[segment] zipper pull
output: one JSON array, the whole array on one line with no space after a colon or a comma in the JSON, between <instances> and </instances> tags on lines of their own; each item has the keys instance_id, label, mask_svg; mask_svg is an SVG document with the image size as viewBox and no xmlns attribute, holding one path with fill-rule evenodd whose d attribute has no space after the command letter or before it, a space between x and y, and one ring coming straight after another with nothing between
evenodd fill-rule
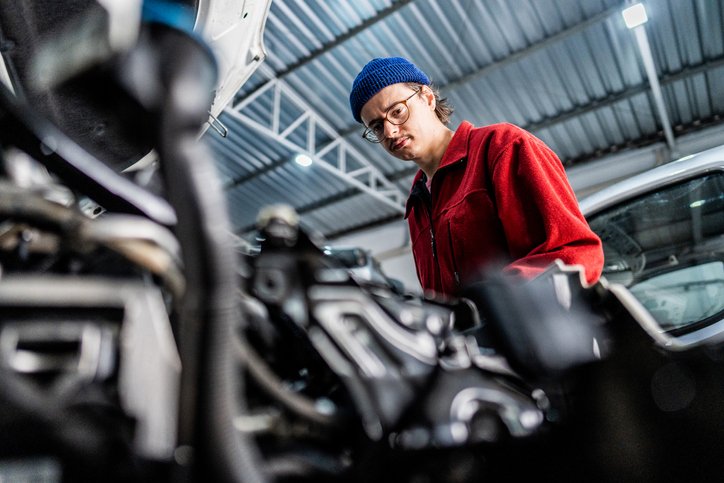
<instances>
[{"instance_id":1,"label":"zipper pull","mask_svg":"<svg viewBox=\"0 0 724 483\"><path fill-rule=\"evenodd\" d=\"M431 245L433 256L436 260L437 257L436 248L436 243L435 238L434 231L431 226L430 230L431 238Z\"/></svg>"}]
</instances>

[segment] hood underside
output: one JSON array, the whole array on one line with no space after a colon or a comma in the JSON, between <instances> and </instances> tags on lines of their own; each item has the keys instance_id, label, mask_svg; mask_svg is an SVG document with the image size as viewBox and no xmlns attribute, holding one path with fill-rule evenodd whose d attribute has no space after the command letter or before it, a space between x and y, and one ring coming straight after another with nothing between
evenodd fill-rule
<instances>
[{"instance_id":1,"label":"hood underside","mask_svg":"<svg viewBox=\"0 0 724 483\"><path fill-rule=\"evenodd\" d=\"M33 68L33 62L42 46L51 43L72 28L90 25L85 19L98 18L99 13L107 13L103 6L92 0L39 0L32 2L0 2L0 37L3 66L0 73L16 95L25 101L39 114L55 124L71 138L96 157L118 171L129 167L149 153L151 146L146 135L154 126L135 126L137 106L113 101L124 97L117 87L103 81L102 73L93 71L46 89L35 89L37 77ZM195 15L194 29L210 47L217 61L218 81L209 110L216 117L232 99L235 93L261 63L265 56L262 41L263 29L271 0L249 0L238 2L214 0L176 0L172 3L192 9Z\"/></svg>"}]
</instances>

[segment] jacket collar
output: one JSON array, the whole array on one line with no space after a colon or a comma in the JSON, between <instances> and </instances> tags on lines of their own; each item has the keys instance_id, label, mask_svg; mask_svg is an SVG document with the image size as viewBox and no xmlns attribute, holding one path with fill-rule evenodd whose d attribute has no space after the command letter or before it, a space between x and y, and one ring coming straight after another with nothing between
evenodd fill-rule
<instances>
[{"instance_id":1,"label":"jacket collar","mask_svg":"<svg viewBox=\"0 0 724 483\"><path fill-rule=\"evenodd\" d=\"M437 171L468 156L469 137L474 125L467 121L463 121L456 130L438 166ZM426 183L426 176L422 170L418 170L413 180L412 187L406 205L405 219L408 217L412 208L411 200L417 196L416 186L419 190L420 183Z\"/></svg>"},{"instance_id":2,"label":"jacket collar","mask_svg":"<svg viewBox=\"0 0 724 483\"><path fill-rule=\"evenodd\" d=\"M458 127L453 136L438 166L438 170L456 162L468 156L469 139L473 126L472 124L467 121L463 121Z\"/></svg>"}]
</instances>

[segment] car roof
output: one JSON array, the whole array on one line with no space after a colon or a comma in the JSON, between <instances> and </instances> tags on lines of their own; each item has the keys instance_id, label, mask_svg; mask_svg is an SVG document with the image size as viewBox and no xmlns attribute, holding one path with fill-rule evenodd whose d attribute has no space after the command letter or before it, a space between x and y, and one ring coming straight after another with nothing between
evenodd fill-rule
<instances>
[{"instance_id":1,"label":"car roof","mask_svg":"<svg viewBox=\"0 0 724 483\"><path fill-rule=\"evenodd\" d=\"M636 175L628 179L614 184L584 198L578 203L584 216L588 217L602 210L617 204L622 201L641 195L654 189L686 179L701 173L719 169L724 171L724 145L689 156L677 160Z\"/></svg>"}]
</instances>

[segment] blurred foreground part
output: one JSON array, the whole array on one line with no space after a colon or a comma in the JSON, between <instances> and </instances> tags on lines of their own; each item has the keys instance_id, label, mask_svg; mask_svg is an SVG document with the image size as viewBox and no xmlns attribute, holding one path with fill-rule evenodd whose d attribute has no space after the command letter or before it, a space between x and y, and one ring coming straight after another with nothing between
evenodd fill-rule
<instances>
[{"instance_id":1,"label":"blurred foreground part","mask_svg":"<svg viewBox=\"0 0 724 483\"><path fill-rule=\"evenodd\" d=\"M29 275L6 275L0 284L0 361L3 378L1 393L3 438L0 445L4 459L12 455L18 461L52 455L63 461L61 474L67 479L102 478L109 469L114 468L120 480L135 478L133 458L150 462L171 460L176 447L179 387L181 367L161 291L141 282L93 276ZM75 460L84 462L82 469L66 462Z\"/></svg>"},{"instance_id":2,"label":"blurred foreground part","mask_svg":"<svg viewBox=\"0 0 724 483\"><path fill-rule=\"evenodd\" d=\"M35 113L51 121L90 153L116 170L126 168L151 150L150 128L146 126L138 130L144 135L127 136L127 119L135 119L137 123L147 122L135 102L119 102L127 97L121 94L117 84L107 82L101 72L109 59L128 51L139 34L141 1L128 1L125 7L108 9L104 4L91 0L82 0L60 3L48 0L35 2L3 3L0 7L0 28L7 48L3 49L3 59L9 73L15 95L32 107ZM136 16L135 21L128 21L119 29L118 20L125 10L126 15ZM125 32L127 41L118 42L117 32ZM104 2L110 5L118 2Z\"/></svg>"},{"instance_id":3,"label":"blurred foreground part","mask_svg":"<svg viewBox=\"0 0 724 483\"><path fill-rule=\"evenodd\" d=\"M717 147L675 161L623 181L581 200L581 208L591 227L602 238L605 258L604 272L610 299L616 299L621 305L608 316L614 321L616 352L586 380L587 396L579 424L580 434L587 425L600 429L590 432L584 443L590 448L587 461L608 461L600 480L707 481L721 478L723 468L719 457L724 441L722 414L718 409L722 401L722 350L724 339L724 147ZM626 323L632 316L636 323Z\"/></svg>"},{"instance_id":4,"label":"blurred foreground part","mask_svg":"<svg viewBox=\"0 0 724 483\"><path fill-rule=\"evenodd\" d=\"M233 325L239 323L236 298L236 265L229 237L223 197L210 156L196 139L207 117L216 83L216 64L210 50L190 29L194 19L179 2L165 2L163 17L146 17L138 25L135 40L117 49L103 47L113 35L114 11L93 2L80 2L65 11L54 3L2 12L3 35L8 35L8 22L33 34L34 19L41 18L48 37L16 36L28 50L9 52L18 56L10 65L26 73L40 67L45 85L64 93L56 116L51 115L55 104L38 101L45 95L32 80L14 71L14 95L3 85L0 97L0 136L2 168L0 183L0 303L3 307L0 323L0 399L3 436L0 446L0 478L24 473L31 481L47 476L48 481L259 481L260 477L240 434L231 427L237 408L231 352L223 346ZM158 155L158 166L132 177L118 172L151 147ZM49 52L60 57L45 63Z\"/></svg>"},{"instance_id":5,"label":"blurred foreground part","mask_svg":"<svg viewBox=\"0 0 724 483\"><path fill-rule=\"evenodd\" d=\"M139 100L128 101L116 83L109 82L105 76L109 59L118 58L128 52L138 40L143 10L145 21L163 22L198 37L214 55L218 79L209 88L211 103L206 108L207 116L199 127L199 134L214 122L239 89L266 58L263 35L271 0L248 0L237 2L217 0L24 0L20 2L3 2L0 6L0 34L2 38L2 60L14 93L29 104L39 114L51 121L90 153L117 171L128 168L140 162L146 164L157 159L152 138L155 120L147 118L137 104ZM136 72L148 82L153 80L143 72Z\"/></svg>"},{"instance_id":6,"label":"blurred foreground part","mask_svg":"<svg viewBox=\"0 0 724 483\"><path fill-rule=\"evenodd\" d=\"M473 301L484 319L489 322L490 329L496 341L519 371L531 378L557 378L569 370L601 359L609 344L607 333L604 328L606 319L595 310L599 302L601 286L584 289L585 280L582 267L567 266L558 260L533 280L526 281L496 272L482 277L482 281L471 284L464 290L463 295Z\"/></svg>"},{"instance_id":7,"label":"blurred foreground part","mask_svg":"<svg viewBox=\"0 0 724 483\"><path fill-rule=\"evenodd\" d=\"M605 305L615 349L605 361L591 369L581 383L579 407L571 421L572 432L582 449L580 464L586 472L593 470L590 478L599 481L623 480L650 481L708 481L718 478L724 469L719 455L724 448L724 419L719 407L724 395L721 382L724 378L724 354L721 339L690 344L668 334L623 285L609 284Z\"/></svg>"}]
</instances>

